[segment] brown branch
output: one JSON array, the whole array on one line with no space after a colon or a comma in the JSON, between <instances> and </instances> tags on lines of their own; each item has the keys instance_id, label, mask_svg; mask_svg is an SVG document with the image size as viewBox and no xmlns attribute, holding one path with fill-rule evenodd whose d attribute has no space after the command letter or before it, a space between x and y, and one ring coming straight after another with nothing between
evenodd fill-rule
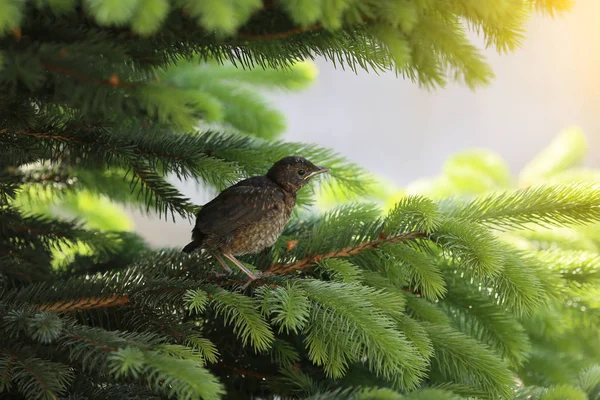
<instances>
[{"instance_id":1,"label":"brown branch","mask_svg":"<svg viewBox=\"0 0 600 400\"><path fill-rule=\"evenodd\" d=\"M333 251L328 253L309 256L290 264L276 264L270 267L263 276L281 274L286 274L298 270L305 270L311 268L312 264L317 263L325 259L337 257L348 257L362 252L368 250L376 248L382 245L397 242L402 242L427 237L423 232L409 232L387 237L383 235L376 239L368 242L362 243L357 246L350 246L340 250Z\"/></svg>"},{"instance_id":2,"label":"brown branch","mask_svg":"<svg viewBox=\"0 0 600 400\"><path fill-rule=\"evenodd\" d=\"M76 299L48 304L42 305L37 309L40 311L49 311L70 312L82 310L89 310L93 309L123 306L130 304L130 295L115 295L107 297L93 297ZM177 289L156 289L149 292L162 293L176 293L185 294L187 290Z\"/></svg>"},{"instance_id":3,"label":"brown branch","mask_svg":"<svg viewBox=\"0 0 600 400\"><path fill-rule=\"evenodd\" d=\"M40 377L40 376L33 371L28 367L26 365L24 362L20 362L24 369L32 375L39 384L43 391L43 392L47 392L48 391L46 386L44 382Z\"/></svg>"},{"instance_id":4,"label":"brown branch","mask_svg":"<svg viewBox=\"0 0 600 400\"><path fill-rule=\"evenodd\" d=\"M71 77L83 82L90 83L98 84L106 86L116 87L122 87L131 89L135 87L135 85L131 83L121 81L118 76L114 74L108 79L100 79L92 77L86 75L63 67L48 63L45 62L41 65L47 70L60 73L66 76Z\"/></svg>"},{"instance_id":5,"label":"brown branch","mask_svg":"<svg viewBox=\"0 0 600 400\"><path fill-rule=\"evenodd\" d=\"M9 353L4 349L0 350L0 354L12 354L8 362L5 370L3 374L3 378L5 378L11 365L16 361L20 363L24 370L31 374L38 383L44 392L47 392L47 388L44 382L37 373L36 373L29 368L26 363L19 359L17 355Z\"/></svg>"},{"instance_id":6,"label":"brown branch","mask_svg":"<svg viewBox=\"0 0 600 400\"><path fill-rule=\"evenodd\" d=\"M39 311L51 311L68 312L101 308L114 307L129 304L129 296L125 295L114 295L107 297L94 297L77 299L49 304L43 305L38 308Z\"/></svg>"},{"instance_id":7,"label":"brown branch","mask_svg":"<svg viewBox=\"0 0 600 400\"><path fill-rule=\"evenodd\" d=\"M93 297L76 299L48 304L42 305L38 307L38 311L49 311L70 312L82 310L89 310L93 309L123 306L130 304L130 295L113 295L108 297ZM158 289L150 291L157 293L176 293L185 294L187 290L177 289Z\"/></svg>"},{"instance_id":8,"label":"brown branch","mask_svg":"<svg viewBox=\"0 0 600 400\"><path fill-rule=\"evenodd\" d=\"M11 133L17 135L23 135L35 137L41 139L52 139L65 142L83 143L84 142L66 136L54 135L47 133L32 132L23 130L19 130ZM0 133L7 133L1 131Z\"/></svg>"},{"instance_id":9,"label":"brown branch","mask_svg":"<svg viewBox=\"0 0 600 400\"><path fill-rule=\"evenodd\" d=\"M161 197L159 196L158 196L154 188L142 175L143 174L142 170L132 163L130 163L130 166L133 172L146 187L148 187L157 198Z\"/></svg>"},{"instance_id":10,"label":"brown branch","mask_svg":"<svg viewBox=\"0 0 600 400\"><path fill-rule=\"evenodd\" d=\"M9 371L12 366L13 363L17 360L17 356L13 354L9 359L7 362L2 378L2 382L7 382L8 380L8 375Z\"/></svg>"}]
</instances>

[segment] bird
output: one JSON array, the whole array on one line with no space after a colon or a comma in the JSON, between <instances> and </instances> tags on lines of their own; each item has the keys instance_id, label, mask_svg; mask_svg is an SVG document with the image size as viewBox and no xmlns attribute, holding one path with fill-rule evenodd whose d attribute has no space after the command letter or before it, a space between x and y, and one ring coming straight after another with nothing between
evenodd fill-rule
<instances>
[{"instance_id":1,"label":"bird","mask_svg":"<svg viewBox=\"0 0 600 400\"><path fill-rule=\"evenodd\" d=\"M295 205L297 191L310 182L316 175L330 171L330 168L317 166L301 156L287 156L274 163L265 175L249 177L225 189L200 209L196 215L196 221L192 233L192 241L183 248L183 253L190 253L199 249L206 249L230 275L232 271L223 258L229 260L249 277L247 284L261 277L262 273L254 274L235 258L238 256L257 253L273 245L279 237L290 218Z\"/></svg>"}]
</instances>

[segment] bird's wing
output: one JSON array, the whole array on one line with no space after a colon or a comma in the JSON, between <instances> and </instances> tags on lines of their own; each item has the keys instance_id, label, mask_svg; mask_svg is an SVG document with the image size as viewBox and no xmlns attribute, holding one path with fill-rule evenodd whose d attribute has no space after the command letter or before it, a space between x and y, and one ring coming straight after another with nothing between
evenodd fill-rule
<instances>
[{"instance_id":1,"label":"bird's wing","mask_svg":"<svg viewBox=\"0 0 600 400\"><path fill-rule=\"evenodd\" d=\"M257 221L271 212L278 207L283 207L284 195L283 191L276 187L245 186L233 186L220 193L217 197L202 207L197 215L196 228L198 231L219 236L227 236L240 226Z\"/></svg>"}]
</instances>

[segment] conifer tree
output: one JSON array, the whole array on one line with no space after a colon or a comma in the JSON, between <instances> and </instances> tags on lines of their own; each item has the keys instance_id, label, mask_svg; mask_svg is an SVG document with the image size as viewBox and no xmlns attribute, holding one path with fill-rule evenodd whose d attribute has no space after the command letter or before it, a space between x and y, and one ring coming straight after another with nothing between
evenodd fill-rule
<instances>
[{"instance_id":1,"label":"conifer tree","mask_svg":"<svg viewBox=\"0 0 600 400\"><path fill-rule=\"evenodd\" d=\"M18 399L197 399L299 398L304 399L425 399L598 398L600 386L598 343L598 263L600 195L597 172L573 169L584 148L577 133L563 136L524 171L518 190L496 157L465 153L447 163L443 176L430 185L420 184L395 196L391 208L373 198L374 177L332 151L313 145L276 141L282 122L251 88L257 85L303 87L312 73L300 61L317 55L349 69L393 70L427 87L439 86L455 78L474 88L493 77L478 50L466 39L464 25L481 31L488 44L503 52L518 45L526 19L536 9L551 13L568 8L568 0L453 1L185 0L35 0L0 0L0 333L0 396ZM248 266L267 272L244 290L245 277L238 272L222 277L218 263L204 253L182 254L180 249L152 250L116 222L101 226L111 215L97 197L147 210L157 217L181 216L191 219L197 208L174 187L170 179L194 179L216 191L245 176L264 173L273 161L294 153L331 168L331 178L321 188L305 187L297 212L276 244L262 253L241 258ZM318 190L352 200L322 213L310 210ZM83 221L72 221L49 206L48 199L76 210Z\"/></svg>"}]
</instances>

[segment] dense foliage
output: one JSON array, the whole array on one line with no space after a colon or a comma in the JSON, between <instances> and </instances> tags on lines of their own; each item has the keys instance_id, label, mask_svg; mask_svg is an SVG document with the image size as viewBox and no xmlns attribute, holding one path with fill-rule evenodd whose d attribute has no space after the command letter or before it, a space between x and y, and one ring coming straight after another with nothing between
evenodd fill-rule
<instances>
[{"instance_id":1,"label":"dense foliage","mask_svg":"<svg viewBox=\"0 0 600 400\"><path fill-rule=\"evenodd\" d=\"M297 89L307 86L315 72L300 60L317 55L352 68L395 70L427 86L442 85L449 76L474 87L489 80L491 72L465 34L462 23L477 28L498 51L515 48L527 17L536 8L551 12L566 8L568 1L416 1L218 0L212 1L0 0L0 143L0 394L9 398L132 399L257 398L364 399L389 398L423 399L598 398L600 379L598 344L598 262L600 195L597 172L572 169L584 153L581 134L569 132L524 170L517 190L501 161L486 153L464 153L450 160L441 177L394 194L391 206L372 197L375 178L331 151L313 145L275 141L285 122L256 91L257 87ZM242 258L248 266L268 272L243 291L244 275L221 276L219 264L204 254L183 255L179 249L150 250L121 218L116 202L150 211L158 218L171 215L191 217L196 207L173 186L172 179L194 179L216 190L250 174L263 173L274 160L295 153L333 170L320 189L311 184L301 193L299 210L276 245L263 253ZM309 211L317 191L352 201L319 214Z\"/></svg>"}]
</instances>

